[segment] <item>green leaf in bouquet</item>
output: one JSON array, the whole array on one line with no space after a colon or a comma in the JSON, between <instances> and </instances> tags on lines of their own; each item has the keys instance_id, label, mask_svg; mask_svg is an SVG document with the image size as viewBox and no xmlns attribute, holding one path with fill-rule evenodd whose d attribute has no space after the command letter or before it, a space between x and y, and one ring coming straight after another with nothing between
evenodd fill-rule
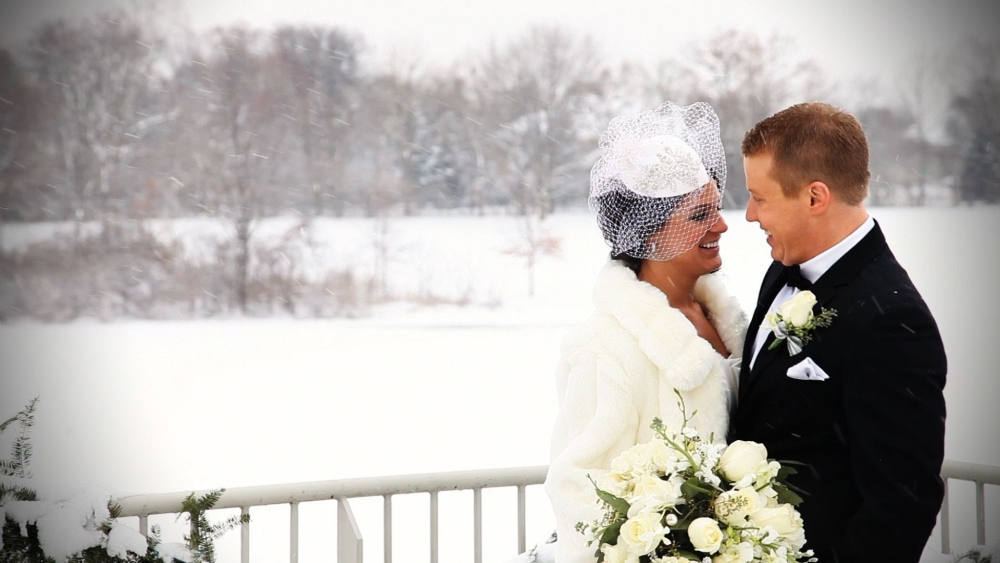
<instances>
[{"instance_id":1,"label":"green leaf in bouquet","mask_svg":"<svg viewBox=\"0 0 1000 563\"><path fill-rule=\"evenodd\" d=\"M768 461L776 461L783 467L787 466L791 466L808 467L808 464L801 462L789 460L774 460L772 459Z\"/></svg>"},{"instance_id":2,"label":"green leaf in bouquet","mask_svg":"<svg viewBox=\"0 0 1000 563\"><path fill-rule=\"evenodd\" d=\"M669 527L672 532L686 532L689 526L690 522L694 520L696 510L693 508L685 514L678 517L678 522L674 525Z\"/></svg>"},{"instance_id":3,"label":"green leaf in bouquet","mask_svg":"<svg viewBox=\"0 0 1000 563\"><path fill-rule=\"evenodd\" d=\"M696 563L702 561L703 555L699 555L697 552L682 549L678 549L674 552L676 557L681 557Z\"/></svg>"},{"instance_id":4,"label":"green leaf in bouquet","mask_svg":"<svg viewBox=\"0 0 1000 563\"><path fill-rule=\"evenodd\" d=\"M600 544L616 544L618 536L620 535L620 529L626 520L623 519L610 525L605 529L600 538Z\"/></svg>"},{"instance_id":5,"label":"green leaf in bouquet","mask_svg":"<svg viewBox=\"0 0 1000 563\"><path fill-rule=\"evenodd\" d=\"M703 482L698 477L691 477L681 485L681 490L683 495L688 498L694 498L701 494L708 495L712 495L711 485Z\"/></svg>"},{"instance_id":6,"label":"green leaf in bouquet","mask_svg":"<svg viewBox=\"0 0 1000 563\"><path fill-rule=\"evenodd\" d=\"M618 512L622 514L627 514L630 506L625 500L599 488L594 479L587 473L587 477L593 485L598 496L601 500Z\"/></svg>"},{"instance_id":7,"label":"green leaf in bouquet","mask_svg":"<svg viewBox=\"0 0 1000 563\"><path fill-rule=\"evenodd\" d=\"M777 480L781 482L785 481L789 475L795 475L799 471L792 467L788 466L782 465L777 474Z\"/></svg>"},{"instance_id":8,"label":"green leaf in bouquet","mask_svg":"<svg viewBox=\"0 0 1000 563\"><path fill-rule=\"evenodd\" d=\"M798 506L803 501L802 497L783 484L774 483L773 488L777 494L777 502L785 504L789 504L793 506Z\"/></svg>"},{"instance_id":9,"label":"green leaf in bouquet","mask_svg":"<svg viewBox=\"0 0 1000 563\"><path fill-rule=\"evenodd\" d=\"M601 500L613 508L614 510L623 515L628 513L630 506L627 501L608 492L600 489L596 489L598 495Z\"/></svg>"}]
</instances>

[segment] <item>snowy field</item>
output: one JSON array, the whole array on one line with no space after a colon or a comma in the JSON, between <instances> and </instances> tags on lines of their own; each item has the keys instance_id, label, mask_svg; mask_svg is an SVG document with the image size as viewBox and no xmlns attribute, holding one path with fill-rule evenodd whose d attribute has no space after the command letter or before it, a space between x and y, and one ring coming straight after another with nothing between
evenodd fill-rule
<instances>
[{"instance_id":1,"label":"snowy field","mask_svg":"<svg viewBox=\"0 0 1000 563\"><path fill-rule=\"evenodd\" d=\"M512 217L448 217L395 219L388 223L388 284L394 291L469 297L473 305L432 307L413 302L377 307L367 318L324 320L234 318L193 321L79 321L61 326L21 322L0 327L0 416L10 416L37 394L41 397L34 434L34 477L39 480L104 488L119 494L183 491L355 477L547 464L548 434L557 409L552 378L562 337L589 313L591 285L607 253L591 217L581 212L552 215L542 226L562 241L562 255L542 258L537 268L536 295L529 297L525 261L502 252L516 243L522 221ZM1000 333L1000 278L997 266L1000 207L873 210L895 252L936 315L949 355L947 458L1000 466L996 335ZM770 257L761 231L738 211L725 211L730 230L723 238L722 253L729 285L749 310ZM313 267L329 262L364 270L373 267L376 223L360 219L317 221ZM484 560L491 563L511 557L516 544L514 490L484 491ZM428 561L426 496L394 498L394 562ZM472 494L460 492L441 496L441 562L472 561ZM335 524L333 503L315 503L301 508L300 562L334 561ZM288 561L288 507L253 510L252 562ZM952 486L952 546L957 550L975 543L973 488L957 482ZM365 541L365 561L382 561L381 499L353 501ZM535 487L528 492L529 543L545 538L554 525L542 489ZM206 232L225 232L209 219L154 224L163 235L182 237L197 254L196 238ZM73 227L64 225L4 226L2 243L10 249ZM987 488L988 543L1000 542L1000 490ZM221 541L220 561L238 561L238 531ZM183 530L168 516L150 521L164 524L166 541L179 541ZM264 223L262 232L295 224L290 218Z\"/></svg>"}]
</instances>

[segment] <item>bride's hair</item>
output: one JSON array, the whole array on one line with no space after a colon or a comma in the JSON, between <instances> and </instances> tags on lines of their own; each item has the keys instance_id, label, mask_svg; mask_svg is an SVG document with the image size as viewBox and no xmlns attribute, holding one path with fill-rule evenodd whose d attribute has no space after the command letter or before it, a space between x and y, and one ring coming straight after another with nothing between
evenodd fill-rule
<instances>
[{"instance_id":1,"label":"bride's hair","mask_svg":"<svg viewBox=\"0 0 1000 563\"><path fill-rule=\"evenodd\" d=\"M649 240L665 224L684 196L678 196L666 198L648 198L623 189L607 192L593 199L590 204L598 216L598 223L604 239L612 245L612 257L626 256L634 259L638 265L642 259L656 253L655 243Z\"/></svg>"},{"instance_id":2,"label":"bride's hair","mask_svg":"<svg viewBox=\"0 0 1000 563\"><path fill-rule=\"evenodd\" d=\"M620 254L616 255L612 253L611 255L611 259L617 260L630 269L637 275L639 274L643 260L624 254Z\"/></svg>"},{"instance_id":3,"label":"bride's hair","mask_svg":"<svg viewBox=\"0 0 1000 563\"><path fill-rule=\"evenodd\" d=\"M609 191L591 200L591 206L598 215L598 223L604 238L614 248L610 253L611 258L622 262L638 274L643 259L657 254L655 235L674 214L685 208L680 203L691 194L664 198L652 198L639 195L623 189ZM709 174L712 182L718 187L718 179L714 170L710 170Z\"/></svg>"}]
</instances>

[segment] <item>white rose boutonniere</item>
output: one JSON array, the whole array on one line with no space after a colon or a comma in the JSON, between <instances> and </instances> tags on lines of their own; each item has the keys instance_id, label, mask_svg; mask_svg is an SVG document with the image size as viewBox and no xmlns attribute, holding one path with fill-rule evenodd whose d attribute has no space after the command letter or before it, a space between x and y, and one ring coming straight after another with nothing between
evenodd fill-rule
<instances>
[{"instance_id":1,"label":"white rose boutonniere","mask_svg":"<svg viewBox=\"0 0 1000 563\"><path fill-rule=\"evenodd\" d=\"M814 309L817 303L816 295L807 290L798 293L791 299L783 303L778 310L770 313L765 318L764 327L774 332L776 338L768 349L773 349L785 341L790 355L798 354L812 340L812 332L816 329L830 326L833 319L837 314L835 309L821 308L819 314L814 314Z\"/></svg>"}]
</instances>

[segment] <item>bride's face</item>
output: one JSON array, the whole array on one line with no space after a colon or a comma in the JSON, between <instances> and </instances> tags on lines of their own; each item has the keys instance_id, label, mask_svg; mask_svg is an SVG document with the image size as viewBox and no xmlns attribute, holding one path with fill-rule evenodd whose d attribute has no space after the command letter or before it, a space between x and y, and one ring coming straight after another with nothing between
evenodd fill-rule
<instances>
[{"instance_id":1,"label":"bride's face","mask_svg":"<svg viewBox=\"0 0 1000 563\"><path fill-rule=\"evenodd\" d=\"M721 195L713 182L696 193L692 199L673 213L670 219L661 230L667 232L671 239L675 240L679 248L688 249L667 261L673 266L693 275L699 276L718 270L722 264L719 245L722 233L727 231L728 227L720 212Z\"/></svg>"}]
</instances>

